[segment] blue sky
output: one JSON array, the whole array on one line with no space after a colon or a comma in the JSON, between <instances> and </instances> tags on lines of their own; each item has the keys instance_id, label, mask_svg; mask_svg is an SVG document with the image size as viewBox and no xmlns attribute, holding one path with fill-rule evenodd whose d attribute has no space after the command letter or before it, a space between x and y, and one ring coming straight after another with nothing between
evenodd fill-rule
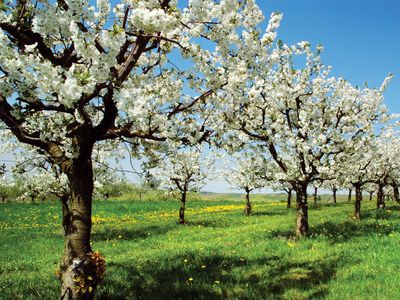
<instances>
[{"instance_id":1,"label":"blue sky","mask_svg":"<svg viewBox=\"0 0 400 300\"><path fill-rule=\"evenodd\" d=\"M385 94L385 101L391 112L400 113L400 1L396 0L270 0L258 0L257 3L267 17L274 11L282 12L284 16L278 34L278 38L289 44L304 40L312 43L312 45L322 44L325 48L322 58L324 63L333 67L333 75L343 77L356 85L360 85L367 81L371 86L379 86L389 72L395 75Z\"/></svg>"}]
</instances>

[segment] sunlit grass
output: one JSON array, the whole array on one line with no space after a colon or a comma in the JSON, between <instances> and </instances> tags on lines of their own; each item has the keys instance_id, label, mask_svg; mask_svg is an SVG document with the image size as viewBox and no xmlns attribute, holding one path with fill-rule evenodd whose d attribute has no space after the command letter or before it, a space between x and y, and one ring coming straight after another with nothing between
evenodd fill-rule
<instances>
[{"instance_id":1,"label":"sunlit grass","mask_svg":"<svg viewBox=\"0 0 400 300\"><path fill-rule=\"evenodd\" d=\"M353 204L342 202L335 205L323 201L316 206L310 203L310 237L299 241L295 239L293 232L295 212L285 207L284 196L277 197L261 195L256 197L253 208L254 214L249 217L243 216L244 202L239 196L234 196L202 195L202 200L195 200L194 196L189 200L186 216L188 224L178 225L178 201L129 201L125 200L95 201L93 212L93 248L106 256L107 264L106 280L97 293L97 299L312 299L316 298L339 299L400 299L397 251L400 240L400 220L399 207L391 203L385 211L377 216L373 202L363 201L363 219L360 223L352 219ZM0 299L57 299L59 289L55 274L63 247L60 206L55 202L45 202L37 204L9 203L0 205Z\"/></svg>"}]
</instances>

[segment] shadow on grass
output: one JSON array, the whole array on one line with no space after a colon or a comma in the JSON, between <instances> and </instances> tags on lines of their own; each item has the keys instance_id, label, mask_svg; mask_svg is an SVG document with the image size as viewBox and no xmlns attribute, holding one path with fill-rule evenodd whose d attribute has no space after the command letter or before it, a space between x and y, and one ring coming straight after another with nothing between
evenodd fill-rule
<instances>
[{"instance_id":1,"label":"shadow on grass","mask_svg":"<svg viewBox=\"0 0 400 300\"><path fill-rule=\"evenodd\" d=\"M335 203L327 201L321 200L323 201L319 201L316 203L312 202L309 202L309 206L310 210L319 210L332 207L338 207L347 206L352 204L354 205L353 203L347 202L339 202Z\"/></svg>"},{"instance_id":2,"label":"shadow on grass","mask_svg":"<svg viewBox=\"0 0 400 300\"><path fill-rule=\"evenodd\" d=\"M225 219L214 219L216 220L210 219L205 219L207 220L202 220L192 221L188 220L183 226L205 227L210 227L221 228L229 226L231 224Z\"/></svg>"},{"instance_id":3,"label":"shadow on grass","mask_svg":"<svg viewBox=\"0 0 400 300\"><path fill-rule=\"evenodd\" d=\"M388 220L393 219L398 219L399 217L397 213L400 211L400 207L394 206L386 206L385 208L381 209L372 208L361 212L361 218L362 220L375 219L375 220L384 219ZM395 212L395 214L392 213Z\"/></svg>"},{"instance_id":4,"label":"shadow on grass","mask_svg":"<svg viewBox=\"0 0 400 300\"><path fill-rule=\"evenodd\" d=\"M251 213L250 217L253 216L281 216L290 214L294 211L292 210L294 209L285 207L280 209L279 210L275 208L275 209L268 211L256 211L256 210Z\"/></svg>"},{"instance_id":5,"label":"shadow on grass","mask_svg":"<svg viewBox=\"0 0 400 300\"><path fill-rule=\"evenodd\" d=\"M153 226L155 225L130 228L118 228L120 229L107 227L99 231L92 233L92 237L94 241L102 241L115 239L126 240L131 240L142 239L159 235L162 235L180 225L172 223L171 225Z\"/></svg>"},{"instance_id":6,"label":"shadow on grass","mask_svg":"<svg viewBox=\"0 0 400 300\"><path fill-rule=\"evenodd\" d=\"M325 222L316 226L310 228L309 233L309 237L313 238L317 237L322 236L326 238L333 243L342 243L356 237L362 237L367 236L373 234L380 234L387 235L391 233L394 229L390 226L382 226L376 223L365 223L350 220L339 224L331 222ZM279 231L275 231L270 234L275 237L295 238L294 228L293 230Z\"/></svg>"},{"instance_id":7,"label":"shadow on grass","mask_svg":"<svg viewBox=\"0 0 400 300\"><path fill-rule=\"evenodd\" d=\"M400 211L400 205L393 202L388 203L387 201L386 204L386 209L388 209L392 211L398 211L396 212Z\"/></svg>"},{"instance_id":8,"label":"shadow on grass","mask_svg":"<svg viewBox=\"0 0 400 300\"><path fill-rule=\"evenodd\" d=\"M338 261L334 259L327 259L323 261L300 262L302 263L287 262L281 263L270 276L273 278L271 284L268 289L269 293L279 298L284 295L285 291L290 290L298 290L307 292L307 299L323 298L328 292L327 283L332 279L335 274L336 266Z\"/></svg>"},{"instance_id":9,"label":"shadow on grass","mask_svg":"<svg viewBox=\"0 0 400 300\"><path fill-rule=\"evenodd\" d=\"M353 238L358 237L362 237L367 236L373 234L380 234L387 235L394 231L392 227L383 226L373 223L365 223L353 221L347 221L347 222L336 224L332 222L326 222L317 226L312 228L311 237L321 236L325 236L334 243L340 243L345 242Z\"/></svg>"},{"instance_id":10,"label":"shadow on grass","mask_svg":"<svg viewBox=\"0 0 400 300\"><path fill-rule=\"evenodd\" d=\"M183 226L202 227L208 227L221 228L229 226L231 224L225 219L214 220L210 219L203 220L199 220L193 221L188 220L185 224L179 224L177 220L169 223L158 226L154 225L142 226L141 227L135 226L125 228L121 228L105 227L99 230L92 233L92 237L94 241L102 241L115 239L124 240L132 240L143 239L160 235L167 233L168 231L178 229Z\"/></svg>"},{"instance_id":11,"label":"shadow on grass","mask_svg":"<svg viewBox=\"0 0 400 300\"><path fill-rule=\"evenodd\" d=\"M150 262L140 267L134 267L134 262L118 263L110 263L108 271L110 275L97 295L98 299L228 299L281 299L289 291L305 293L308 299L322 297L327 294L327 283L334 277L337 260L329 259L322 261L317 261L296 263L292 261L286 261L276 256L264 259L247 260L230 256L205 256L200 258L202 266L191 261L199 261L199 256L192 252L192 256L169 257L158 263ZM186 257L189 263L184 263Z\"/></svg>"}]
</instances>

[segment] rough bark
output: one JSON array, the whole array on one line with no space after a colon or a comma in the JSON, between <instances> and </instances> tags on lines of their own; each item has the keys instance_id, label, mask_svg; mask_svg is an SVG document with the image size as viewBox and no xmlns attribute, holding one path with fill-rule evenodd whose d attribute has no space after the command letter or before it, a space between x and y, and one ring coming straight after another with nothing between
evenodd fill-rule
<instances>
[{"instance_id":1,"label":"rough bark","mask_svg":"<svg viewBox=\"0 0 400 300\"><path fill-rule=\"evenodd\" d=\"M252 206L250 200L250 191L249 189L245 189L246 193L246 202L245 213L248 217L252 212Z\"/></svg>"},{"instance_id":2,"label":"rough bark","mask_svg":"<svg viewBox=\"0 0 400 300\"><path fill-rule=\"evenodd\" d=\"M377 202L376 204L378 209L382 209L385 208L384 194L383 191L383 185L379 184L378 187L377 198Z\"/></svg>"},{"instance_id":3,"label":"rough bark","mask_svg":"<svg viewBox=\"0 0 400 300\"><path fill-rule=\"evenodd\" d=\"M65 213L64 225L66 234L64 252L60 267L61 274L61 299L75 300L79 299L93 299L96 286L97 274L90 257L92 250L90 244L92 203L93 183L93 171L90 157L85 158L78 158L73 161L69 167L67 174L70 182L71 196L71 210ZM68 207L63 205L63 211Z\"/></svg>"},{"instance_id":4,"label":"rough bark","mask_svg":"<svg viewBox=\"0 0 400 300\"><path fill-rule=\"evenodd\" d=\"M348 202L351 202L352 190L353 189L349 188L348 198Z\"/></svg>"},{"instance_id":5,"label":"rough bark","mask_svg":"<svg viewBox=\"0 0 400 300\"><path fill-rule=\"evenodd\" d=\"M179 222L180 224L184 224L185 222L185 210L186 200L187 192L185 191L184 190L181 194L181 202L179 212Z\"/></svg>"},{"instance_id":6,"label":"rough bark","mask_svg":"<svg viewBox=\"0 0 400 300\"><path fill-rule=\"evenodd\" d=\"M397 184L392 184L393 192L393 198L396 203L399 203L400 201L399 188Z\"/></svg>"},{"instance_id":7,"label":"rough bark","mask_svg":"<svg viewBox=\"0 0 400 300\"><path fill-rule=\"evenodd\" d=\"M333 189L333 203L337 203L337 189L335 186Z\"/></svg>"},{"instance_id":8,"label":"rough bark","mask_svg":"<svg viewBox=\"0 0 400 300\"><path fill-rule=\"evenodd\" d=\"M307 184L302 184L296 187L297 216L296 223L296 236L299 237L307 236L309 228L308 221L308 213L307 192Z\"/></svg>"},{"instance_id":9,"label":"rough bark","mask_svg":"<svg viewBox=\"0 0 400 300\"><path fill-rule=\"evenodd\" d=\"M361 208L362 194L361 185L359 184L355 184L355 191L356 195L355 200L355 208L354 215L355 219L360 220L361 218Z\"/></svg>"},{"instance_id":10,"label":"rough bark","mask_svg":"<svg viewBox=\"0 0 400 300\"><path fill-rule=\"evenodd\" d=\"M287 208L291 208L292 191L292 189L288 189L287 194L288 194L287 197Z\"/></svg>"}]
</instances>

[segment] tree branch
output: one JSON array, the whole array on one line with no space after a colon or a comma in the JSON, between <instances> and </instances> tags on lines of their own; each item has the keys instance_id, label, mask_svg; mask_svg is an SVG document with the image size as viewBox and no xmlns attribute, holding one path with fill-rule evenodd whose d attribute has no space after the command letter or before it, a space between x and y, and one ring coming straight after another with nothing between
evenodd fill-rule
<instances>
[{"instance_id":1,"label":"tree branch","mask_svg":"<svg viewBox=\"0 0 400 300\"><path fill-rule=\"evenodd\" d=\"M9 128L18 139L21 142L34 146L38 147L46 151L48 150L48 146L46 142L42 141L40 138L40 133L38 132L33 133L29 133L22 128L23 121L17 119L13 114L13 110L12 106L8 103L4 97L0 95L0 118Z\"/></svg>"}]
</instances>

